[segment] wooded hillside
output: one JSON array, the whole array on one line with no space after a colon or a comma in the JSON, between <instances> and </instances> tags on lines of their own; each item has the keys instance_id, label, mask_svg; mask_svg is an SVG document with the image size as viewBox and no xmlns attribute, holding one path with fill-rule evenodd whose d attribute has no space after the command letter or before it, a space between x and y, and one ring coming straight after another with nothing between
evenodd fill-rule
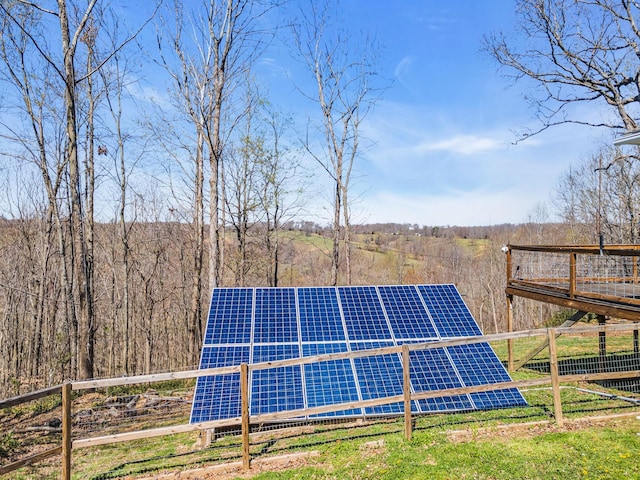
<instances>
[{"instance_id":1,"label":"wooded hillside","mask_svg":"<svg viewBox=\"0 0 640 480\"><path fill-rule=\"evenodd\" d=\"M139 374L187 368L197 365L210 292L202 292L200 324L193 325L191 294L193 267L193 237L190 225L178 223L138 223L130 226L129 245L129 274L125 283L116 224L101 224L96 228L95 269L95 377ZM502 332L505 328L505 260L500 248L506 243L563 243L565 229L560 225L529 224L488 227L419 227L415 225L357 225L352 246L353 284L455 283L485 333ZM60 257L37 218L0 222L0 276L3 280L0 290L0 368L2 389L9 395L75 378L74 325L70 324L68 312L72 308L60 277ZM313 286L330 284L331 271L332 231L308 222L290 225L280 233L281 252L277 269L279 286ZM269 286L271 259L257 227L247 243L249 253L241 282L247 286ZM516 315L517 329L544 325L553 313L553 307L522 301L515 306L523 310ZM231 235L227 239L223 286L238 286L237 241Z\"/></svg>"}]
</instances>

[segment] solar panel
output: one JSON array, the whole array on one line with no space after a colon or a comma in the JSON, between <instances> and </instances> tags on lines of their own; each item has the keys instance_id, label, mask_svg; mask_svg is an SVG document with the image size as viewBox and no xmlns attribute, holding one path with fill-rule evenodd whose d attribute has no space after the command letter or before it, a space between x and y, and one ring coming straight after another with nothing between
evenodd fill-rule
<instances>
[{"instance_id":1,"label":"solar panel","mask_svg":"<svg viewBox=\"0 0 640 480\"><path fill-rule=\"evenodd\" d=\"M197 380L192 408L191 421L192 423L236 417L240 416L240 373L201 377ZM250 346L206 346L202 349L200 368L211 368L236 365L249 362Z\"/></svg>"},{"instance_id":2,"label":"solar panel","mask_svg":"<svg viewBox=\"0 0 640 480\"><path fill-rule=\"evenodd\" d=\"M334 288L298 288L298 296L299 312L301 328L301 342L340 341L345 341L345 333L340 312L340 308L338 303L337 290Z\"/></svg>"},{"instance_id":3,"label":"solar panel","mask_svg":"<svg viewBox=\"0 0 640 480\"><path fill-rule=\"evenodd\" d=\"M410 379L415 390L421 392L461 387L465 385L458 375L444 348L421 350L410 352ZM420 411L427 412L465 410L474 409L469 395L451 396L418 400Z\"/></svg>"},{"instance_id":4,"label":"solar panel","mask_svg":"<svg viewBox=\"0 0 640 480\"><path fill-rule=\"evenodd\" d=\"M394 336L397 340L419 340L426 341L438 338L434 324L431 320L418 292L414 286L384 286L379 288L380 295L384 307L387 313Z\"/></svg>"},{"instance_id":5,"label":"solar panel","mask_svg":"<svg viewBox=\"0 0 640 480\"><path fill-rule=\"evenodd\" d=\"M232 343L250 343L252 314L253 290L248 288L218 288L213 291L207 326L205 333L204 345Z\"/></svg>"},{"instance_id":6,"label":"solar panel","mask_svg":"<svg viewBox=\"0 0 640 480\"><path fill-rule=\"evenodd\" d=\"M403 395L403 368L398 354L389 354L364 357L354 359L355 369L363 400L399 395ZM366 414L379 414L402 413L404 409L402 401L397 403L366 408ZM393 341L368 343L362 342L350 344L353 351L382 348L393 346Z\"/></svg>"},{"instance_id":7,"label":"solar panel","mask_svg":"<svg viewBox=\"0 0 640 480\"><path fill-rule=\"evenodd\" d=\"M465 336L482 335L481 331L454 285L419 285L418 289L432 318L440 337L443 338Z\"/></svg>"},{"instance_id":8,"label":"solar panel","mask_svg":"<svg viewBox=\"0 0 640 480\"><path fill-rule=\"evenodd\" d=\"M463 336L481 335L481 331L454 285L403 285L387 286L276 288L217 288L213 290L210 310L199 368L219 367L363 350ZM251 370L249 382L251 415L347 403L403 394L402 356L395 353L348 359L340 359L293 366ZM478 344L414 351L410 355L410 378L412 391L420 392L509 381L509 375L489 345L484 342ZM240 413L239 373L198 378L191 414L191 423L238 417ZM412 401L413 412L459 411L527 405L517 388ZM395 415L403 412L402 402L379 406L335 411L309 416L313 418L344 416Z\"/></svg>"},{"instance_id":9,"label":"solar panel","mask_svg":"<svg viewBox=\"0 0 640 480\"><path fill-rule=\"evenodd\" d=\"M485 343L447 347L453 362L466 386L482 385L503 382L507 382L511 380L502 363L493 361L495 354L489 344ZM522 396L516 388L489 392L478 392L469 394L477 409L487 409L496 408L503 404L517 401Z\"/></svg>"},{"instance_id":10,"label":"solar panel","mask_svg":"<svg viewBox=\"0 0 640 480\"><path fill-rule=\"evenodd\" d=\"M255 315L253 333L254 331L253 341L258 343L263 342L297 342L299 337L297 325L297 320L295 300L295 290L292 288L257 288L255 299Z\"/></svg>"},{"instance_id":11,"label":"solar panel","mask_svg":"<svg viewBox=\"0 0 640 480\"><path fill-rule=\"evenodd\" d=\"M340 359L304 365L305 386L308 407L314 407L359 401L358 389L350 359ZM347 343L330 343L303 345L303 356L307 357L332 353L348 352ZM348 415L350 416L363 414L360 408L337 412L329 412L313 416L315 417L342 416Z\"/></svg>"},{"instance_id":12,"label":"solar panel","mask_svg":"<svg viewBox=\"0 0 640 480\"><path fill-rule=\"evenodd\" d=\"M338 287L339 294L345 321L348 338L353 341L364 340L370 340L391 339L391 332L375 288L376 287Z\"/></svg>"}]
</instances>

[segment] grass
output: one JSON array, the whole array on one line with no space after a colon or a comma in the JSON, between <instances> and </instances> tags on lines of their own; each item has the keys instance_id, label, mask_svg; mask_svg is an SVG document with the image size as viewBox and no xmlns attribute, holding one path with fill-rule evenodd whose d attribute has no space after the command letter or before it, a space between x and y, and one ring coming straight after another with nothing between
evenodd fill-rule
<instances>
[{"instance_id":1,"label":"grass","mask_svg":"<svg viewBox=\"0 0 640 480\"><path fill-rule=\"evenodd\" d=\"M549 387L523 390L528 406L520 408L440 414L417 417L412 442L404 441L402 418L361 425L336 423L295 430L282 430L263 433L252 438L251 453L253 459L264 459L294 452L319 451L319 456L306 461L305 465L278 471L256 474L255 479L450 479L520 479L565 478L591 479L604 478L640 478L640 462L636 462L640 444L640 423L636 420L616 421L601 425L575 429L571 427L560 429L546 422L553 420L553 396ZM95 479L132 478L143 475L149 476L162 472L179 471L240 460L240 438L231 436L217 441L208 449L195 448L196 434L190 433L77 450L73 454L73 479ZM614 396L629 397L628 393L592 384L564 384L561 393L564 419L571 420L621 413L640 413L638 406ZM13 473L11 477L18 480L60 478L59 460L57 464L44 462ZM584 354L599 346L592 339L576 336L557 339L565 351ZM170 394L177 390L182 391L191 385L179 380L157 385L159 392ZM628 345L620 338L611 335L607 345L614 351L628 351ZM525 369L512 374L514 381L548 375ZM108 389L108 395L131 394L133 389ZM516 352L529 351L531 344L516 341ZM493 345L497 353L506 352L506 341ZM5 450L16 448L12 439L6 439ZM34 410L48 409L50 404L34 404ZM533 422L544 423L542 427L523 426ZM603 396L586 390L609 393ZM536 360L544 358L544 350Z\"/></svg>"},{"instance_id":2,"label":"grass","mask_svg":"<svg viewBox=\"0 0 640 480\"><path fill-rule=\"evenodd\" d=\"M366 439L331 442L320 448L320 456L309 461L308 465L288 469L284 471L259 473L253 478L257 480L330 479L495 479L539 479L556 478L585 479L612 478L639 478L640 465L637 461L637 453L640 449L639 426L637 422L573 431L551 432L533 436L513 437L488 436L460 442L450 439L445 430L431 430L417 431L410 442L405 441L401 433L391 433L381 437L382 442L373 443Z\"/></svg>"},{"instance_id":3,"label":"grass","mask_svg":"<svg viewBox=\"0 0 640 480\"><path fill-rule=\"evenodd\" d=\"M576 335L561 335L556 340L558 355L558 359L577 357L592 356L598 355L599 349L599 340L597 336L592 335L588 336ZM623 335L609 334L606 338L606 347L607 355L633 352L633 341L631 335L626 331ZM513 342L514 358L516 362L528 353L547 338L543 336L516 339ZM505 363L507 358L507 341L491 342L492 347L500 359ZM548 347L544 347L534 358L535 361L546 360L548 361L549 357Z\"/></svg>"},{"instance_id":4,"label":"grass","mask_svg":"<svg viewBox=\"0 0 640 480\"><path fill-rule=\"evenodd\" d=\"M321 455L309 465L280 472L261 473L252 478L259 480L288 479L466 479L539 479L558 478L585 479L612 478L639 478L640 464L637 460L637 453L640 449L639 422L600 428L589 428L579 431L550 432L532 437L489 437L460 442L449 439L445 431L417 431L409 443L398 433L383 436L384 444L370 448L364 440L334 442L321 449Z\"/></svg>"},{"instance_id":5,"label":"grass","mask_svg":"<svg viewBox=\"0 0 640 480\"><path fill-rule=\"evenodd\" d=\"M572 427L561 429L545 422L535 427L530 423L552 420L552 392L546 388L522 391L530 406L504 410L477 411L416 417L413 438L409 443L403 437L404 426L401 418L363 425L339 424L316 425L310 434L297 430L276 430L253 437L251 451L253 460L297 452L318 451L319 455L298 466L282 471L258 473L253 478L260 480L293 479L526 479L561 478L593 479L602 478L640 478L640 463L636 460L640 447L640 422L636 420L618 420L599 425L576 429ZM194 448L197 435L190 433L76 450L73 454L73 479L102 479L125 478L183 470L240 460L240 438L231 436L215 441L209 449ZM571 419L622 412L627 413L638 412L638 407L623 401L580 391L577 385L561 389L564 417ZM12 477L18 480L59 478L59 466L41 464L23 469ZM537 374L530 372L518 372L521 379Z\"/></svg>"}]
</instances>

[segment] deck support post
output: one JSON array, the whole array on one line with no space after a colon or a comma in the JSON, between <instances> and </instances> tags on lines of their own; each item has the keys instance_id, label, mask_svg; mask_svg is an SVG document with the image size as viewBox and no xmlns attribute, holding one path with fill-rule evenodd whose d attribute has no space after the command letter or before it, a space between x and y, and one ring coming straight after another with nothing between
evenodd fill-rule
<instances>
[{"instance_id":1,"label":"deck support post","mask_svg":"<svg viewBox=\"0 0 640 480\"><path fill-rule=\"evenodd\" d=\"M507 332L512 334L513 330L513 306L512 308L513 295L507 295ZM507 339L508 355L508 371L513 373L514 369L513 343L512 338Z\"/></svg>"},{"instance_id":2,"label":"deck support post","mask_svg":"<svg viewBox=\"0 0 640 480\"><path fill-rule=\"evenodd\" d=\"M577 256L576 252L570 252L569 279L569 298L573 299L575 297L577 282L576 272Z\"/></svg>"},{"instance_id":3,"label":"deck support post","mask_svg":"<svg viewBox=\"0 0 640 480\"><path fill-rule=\"evenodd\" d=\"M506 303L507 311L507 332L509 333L513 332L513 310L512 305L513 299L513 295L508 294L506 295L507 305ZM512 255L511 248L507 245L506 252L506 266L507 286L509 286L512 278ZM513 372L514 359L513 358L513 339L508 339L507 342L508 349L507 368L509 372Z\"/></svg>"},{"instance_id":4,"label":"deck support post","mask_svg":"<svg viewBox=\"0 0 640 480\"><path fill-rule=\"evenodd\" d=\"M637 329L633 331L633 350L636 355L640 354L639 334L638 330Z\"/></svg>"},{"instance_id":5,"label":"deck support post","mask_svg":"<svg viewBox=\"0 0 640 480\"><path fill-rule=\"evenodd\" d=\"M606 359L606 332L602 330L599 334L599 344L598 342L599 350L599 369L601 372L605 371ZM597 315L598 324L602 326L606 325L606 317L603 315Z\"/></svg>"}]
</instances>

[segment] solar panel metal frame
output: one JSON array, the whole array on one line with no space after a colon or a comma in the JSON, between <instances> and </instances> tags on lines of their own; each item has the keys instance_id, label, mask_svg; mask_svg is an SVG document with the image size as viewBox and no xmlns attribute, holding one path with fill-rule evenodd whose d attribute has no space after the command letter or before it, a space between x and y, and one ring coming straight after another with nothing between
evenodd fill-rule
<instances>
[{"instance_id":1,"label":"solar panel metal frame","mask_svg":"<svg viewBox=\"0 0 640 480\"><path fill-rule=\"evenodd\" d=\"M210 311L201 352L200 369L236 365L242 362L253 363L401 345L407 343L422 343L463 336L482 335L481 331L454 284L377 286L216 288L212 293ZM251 415L342 403L353 403L364 400L402 394L402 359L400 354L389 354L251 371L249 382L250 394L250 411ZM485 384L511 380L508 373L489 344L483 343L411 352L410 377L412 392ZM189 423L238 417L240 411L239 374L198 378ZM523 406L527 403L516 388L411 402L414 414ZM392 404L313 415L308 418L387 416L402 414L402 404Z\"/></svg>"}]
</instances>

